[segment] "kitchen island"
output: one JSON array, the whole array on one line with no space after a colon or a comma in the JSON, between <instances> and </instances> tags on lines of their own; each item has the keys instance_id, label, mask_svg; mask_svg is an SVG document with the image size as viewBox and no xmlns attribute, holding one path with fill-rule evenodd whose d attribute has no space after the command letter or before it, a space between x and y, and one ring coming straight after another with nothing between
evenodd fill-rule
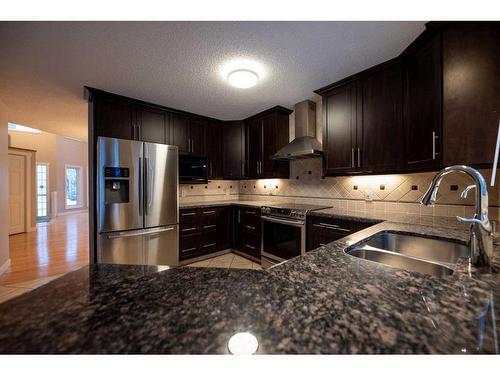
<instances>
[{"instance_id":1,"label":"kitchen island","mask_svg":"<svg viewBox=\"0 0 500 375\"><path fill-rule=\"evenodd\" d=\"M390 267L351 256L343 251L353 244L347 238L336 241L265 271L183 267L163 270L153 267L106 265L92 265L66 275L29 293L0 305L0 353L228 353L227 344L230 337L239 332L251 332L259 342L258 353L498 353L500 291L499 256L500 248L496 246L492 269L480 270L470 267L466 258L459 261L452 275L440 278ZM386 230L407 232L464 241L469 237L465 230L389 222L385 221L355 234L358 240Z\"/></svg>"}]
</instances>

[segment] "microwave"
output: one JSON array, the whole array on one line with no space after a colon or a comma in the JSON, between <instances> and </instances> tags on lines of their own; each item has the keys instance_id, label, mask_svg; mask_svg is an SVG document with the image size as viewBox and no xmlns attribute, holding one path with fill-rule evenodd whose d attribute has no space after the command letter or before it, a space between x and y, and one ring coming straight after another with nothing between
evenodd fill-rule
<instances>
[{"instance_id":1,"label":"microwave","mask_svg":"<svg viewBox=\"0 0 500 375\"><path fill-rule=\"evenodd\" d=\"M206 157L189 155L179 155L179 183L208 183L208 162Z\"/></svg>"}]
</instances>

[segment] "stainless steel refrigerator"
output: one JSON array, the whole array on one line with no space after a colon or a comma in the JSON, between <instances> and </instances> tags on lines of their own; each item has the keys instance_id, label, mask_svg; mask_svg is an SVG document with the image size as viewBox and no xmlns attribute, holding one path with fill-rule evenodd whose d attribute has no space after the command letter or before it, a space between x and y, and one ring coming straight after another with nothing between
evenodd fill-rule
<instances>
[{"instance_id":1,"label":"stainless steel refrigerator","mask_svg":"<svg viewBox=\"0 0 500 375\"><path fill-rule=\"evenodd\" d=\"M178 265L178 150L175 146L103 137L99 137L97 148L97 200L97 230L98 234L97 245L97 262L102 263L154 265Z\"/></svg>"}]
</instances>

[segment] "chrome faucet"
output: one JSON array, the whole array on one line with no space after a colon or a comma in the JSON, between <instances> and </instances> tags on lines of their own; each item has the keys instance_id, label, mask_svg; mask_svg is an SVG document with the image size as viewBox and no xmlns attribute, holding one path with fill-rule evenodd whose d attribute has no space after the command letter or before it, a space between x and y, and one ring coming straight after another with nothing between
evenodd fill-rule
<instances>
[{"instance_id":1,"label":"chrome faucet","mask_svg":"<svg viewBox=\"0 0 500 375\"><path fill-rule=\"evenodd\" d=\"M457 172L467 174L473 179L475 184L467 187L462 193L463 198L467 197L468 192L474 187L476 188L475 211L474 217L468 218L457 216L458 221L471 223L470 232L470 254L472 263L479 266L489 264L493 253L493 246L492 227L488 217L488 194L486 182L480 172L473 168L463 165L454 165L443 169L435 175L427 191L421 199L421 203L427 206L433 206L437 198L437 194L442 178L450 173Z\"/></svg>"}]
</instances>

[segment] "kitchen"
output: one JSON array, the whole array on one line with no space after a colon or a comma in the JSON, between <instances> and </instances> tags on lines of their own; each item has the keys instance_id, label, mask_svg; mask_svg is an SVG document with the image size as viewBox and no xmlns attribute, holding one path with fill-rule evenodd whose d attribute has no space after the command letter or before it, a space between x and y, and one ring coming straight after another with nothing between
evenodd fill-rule
<instances>
[{"instance_id":1,"label":"kitchen","mask_svg":"<svg viewBox=\"0 0 500 375\"><path fill-rule=\"evenodd\" d=\"M499 256L498 238L493 231L499 219L500 192L494 181L498 156L500 67L499 22L429 22L396 54L379 63L327 82L292 103L268 102L243 117L218 118L208 113L191 112L164 102L145 100L87 84L81 88L88 111L89 179L89 264L25 295L0 304L0 353L147 354L498 354ZM260 74L251 67L237 65L225 75L226 85L251 90L259 87Z\"/></svg>"}]
</instances>

